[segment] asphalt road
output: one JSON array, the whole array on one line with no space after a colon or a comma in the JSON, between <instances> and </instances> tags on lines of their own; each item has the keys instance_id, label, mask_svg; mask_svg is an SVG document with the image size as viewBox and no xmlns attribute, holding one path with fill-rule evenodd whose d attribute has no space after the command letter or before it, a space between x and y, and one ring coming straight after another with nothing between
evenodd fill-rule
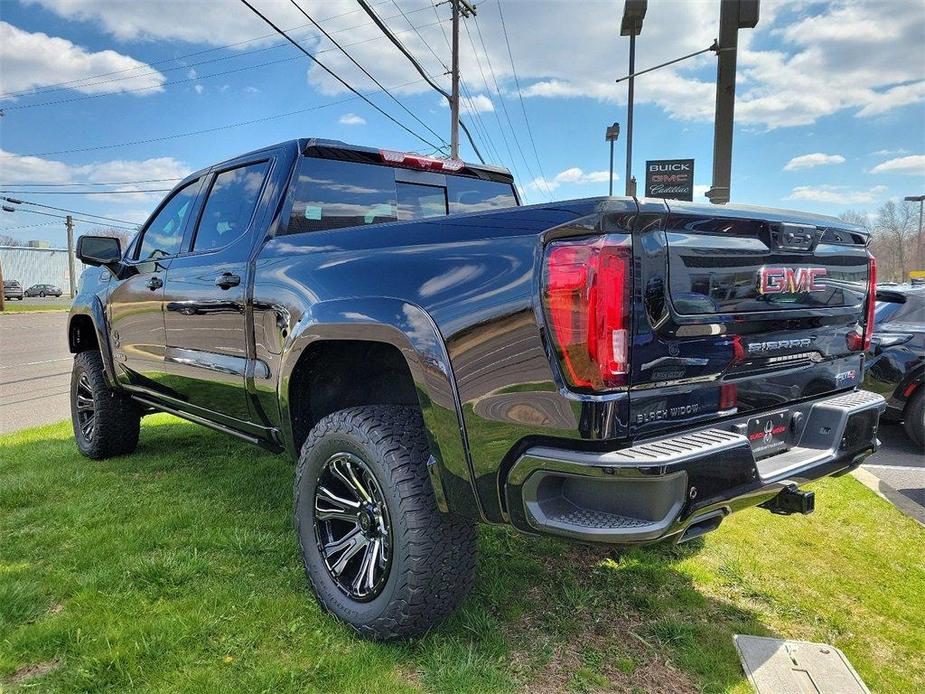
<instances>
[{"instance_id":1,"label":"asphalt road","mask_svg":"<svg viewBox=\"0 0 925 694\"><path fill-rule=\"evenodd\" d=\"M66 340L67 312L15 313L0 315L0 434L13 432L19 429L57 422L69 417L68 390L72 358L68 351ZM912 444L899 425L883 425L881 431L882 449L863 466L863 470L878 481L873 484L868 483L909 513L907 500L912 502L911 514L925 520L925 455ZM897 502L897 495L903 497Z\"/></svg>"}]
</instances>

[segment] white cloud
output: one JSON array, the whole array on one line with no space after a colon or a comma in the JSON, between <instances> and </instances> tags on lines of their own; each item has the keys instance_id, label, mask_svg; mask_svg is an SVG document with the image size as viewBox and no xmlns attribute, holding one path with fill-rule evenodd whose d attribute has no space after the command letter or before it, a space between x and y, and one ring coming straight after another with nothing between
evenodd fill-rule
<instances>
[{"instance_id":1,"label":"white cloud","mask_svg":"<svg viewBox=\"0 0 925 694\"><path fill-rule=\"evenodd\" d=\"M609 180L609 171L596 171L584 172L581 168L573 167L556 174L552 179L545 179L541 177L536 178L528 184L528 187L534 190L547 190L551 191L556 189L563 184L575 184L580 185L594 183L603 183ZM615 174L614 178L615 182L620 177Z\"/></svg>"},{"instance_id":2,"label":"white cloud","mask_svg":"<svg viewBox=\"0 0 925 694\"><path fill-rule=\"evenodd\" d=\"M30 156L22 156L0 149L0 158L3 162L1 185L10 185L40 182L45 183L92 183L160 179L181 179L193 169L184 163L171 157L161 157L144 160L113 160L82 165L73 165L54 160ZM93 195L94 200L120 203L139 202L155 203L163 197L163 193L138 193L131 194ZM138 190L172 188L176 181L172 180L161 183L124 185L117 186L121 190Z\"/></svg>"},{"instance_id":3,"label":"white cloud","mask_svg":"<svg viewBox=\"0 0 925 694\"><path fill-rule=\"evenodd\" d=\"M925 175L925 155L910 155L889 160L881 163L873 167L869 173L897 173Z\"/></svg>"},{"instance_id":4,"label":"white cloud","mask_svg":"<svg viewBox=\"0 0 925 694\"><path fill-rule=\"evenodd\" d=\"M483 94L476 94L470 99L466 99L465 102L468 106L478 112L491 112L495 111L493 101L487 96ZM446 104L446 100L442 100L444 104Z\"/></svg>"},{"instance_id":5,"label":"white cloud","mask_svg":"<svg viewBox=\"0 0 925 694\"><path fill-rule=\"evenodd\" d=\"M868 190L853 190L843 186L821 185L819 186L803 186L795 187L786 199L807 201L831 204L849 204L872 203L882 199L887 190L886 186L876 186Z\"/></svg>"},{"instance_id":6,"label":"white cloud","mask_svg":"<svg viewBox=\"0 0 925 694\"><path fill-rule=\"evenodd\" d=\"M0 20L0 93L17 92L64 82L72 83L67 87L87 94L118 92L131 89L135 94L144 95L161 91L166 77L145 63L111 50L91 52L67 40L42 33L30 33ZM86 79L96 75L124 70L129 71L123 76L132 78L113 81Z\"/></svg>"},{"instance_id":7,"label":"white cloud","mask_svg":"<svg viewBox=\"0 0 925 694\"><path fill-rule=\"evenodd\" d=\"M360 116L353 113L348 113L341 116L338 121L341 125L358 126L366 125L366 120Z\"/></svg>"},{"instance_id":8,"label":"white cloud","mask_svg":"<svg viewBox=\"0 0 925 694\"><path fill-rule=\"evenodd\" d=\"M893 156L906 154L910 151L902 147L897 149L882 149L872 152L870 156Z\"/></svg>"},{"instance_id":9,"label":"white cloud","mask_svg":"<svg viewBox=\"0 0 925 694\"><path fill-rule=\"evenodd\" d=\"M766 128L808 125L843 110L865 119L925 100L925 61L920 60L925 18L919 2L861 2L836 0L826 3L762 3L759 26L741 31L736 116L738 124ZM603 11L601 2L544 2L538 11L536 3L510 2L503 6L517 72L526 97L550 99L591 98L615 104L626 103L626 84L613 81L627 72L626 42L619 39L620 11ZM268 42L266 26L244 8L229 12L227 3L197 3L197 21L190 23L187 3L165 0L117 3L110 0L28 0L71 20L92 20L119 39L176 40L214 44ZM649 5L645 28L638 41L639 67L647 67L711 45L718 28L719 3L654 0ZM715 55L708 53L636 80L636 103L657 105L676 120L712 121L714 106ZM415 82L394 90L400 94L422 94L431 91L351 0L324 0L325 28L330 31L350 30L351 53L386 85ZM486 49L471 26L476 49L472 51L464 31L460 70L479 107L489 108L495 88L489 61L505 98L517 98L497 5L488 3L479 16ZM411 16L419 8L413 0L396 0L418 26L421 37L408 30L407 22L390 6L376 7L378 14L403 35L401 39L445 89L450 88L443 64L450 60L442 28ZM328 65L360 90L376 87L339 52L325 53ZM306 20L289 3L265 1L260 7L275 22L286 28L303 26ZM344 88L314 66L307 68L308 82L327 95L340 95ZM307 28L302 42L309 50L331 48ZM442 20L449 18L448 7L442 3L438 11Z\"/></svg>"},{"instance_id":10,"label":"white cloud","mask_svg":"<svg viewBox=\"0 0 925 694\"><path fill-rule=\"evenodd\" d=\"M193 87L196 92L196 93L201 95L203 93L204 89L203 85L199 84L197 84Z\"/></svg>"},{"instance_id":11,"label":"white cloud","mask_svg":"<svg viewBox=\"0 0 925 694\"><path fill-rule=\"evenodd\" d=\"M830 155L822 153L814 153L793 157L783 168L784 171L792 171L826 165L841 164L845 162L845 158L841 155Z\"/></svg>"}]
</instances>

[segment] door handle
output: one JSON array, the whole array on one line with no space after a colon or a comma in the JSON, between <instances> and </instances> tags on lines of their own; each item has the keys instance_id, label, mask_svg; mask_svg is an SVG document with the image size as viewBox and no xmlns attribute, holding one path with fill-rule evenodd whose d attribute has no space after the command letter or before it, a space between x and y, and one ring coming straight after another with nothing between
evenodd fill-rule
<instances>
[{"instance_id":1,"label":"door handle","mask_svg":"<svg viewBox=\"0 0 925 694\"><path fill-rule=\"evenodd\" d=\"M240 284L241 280L240 276L227 272L225 272L215 279L215 285L225 290Z\"/></svg>"},{"instance_id":2,"label":"door handle","mask_svg":"<svg viewBox=\"0 0 925 694\"><path fill-rule=\"evenodd\" d=\"M158 277L151 277L145 284L149 289L153 291L162 287L164 282Z\"/></svg>"}]
</instances>

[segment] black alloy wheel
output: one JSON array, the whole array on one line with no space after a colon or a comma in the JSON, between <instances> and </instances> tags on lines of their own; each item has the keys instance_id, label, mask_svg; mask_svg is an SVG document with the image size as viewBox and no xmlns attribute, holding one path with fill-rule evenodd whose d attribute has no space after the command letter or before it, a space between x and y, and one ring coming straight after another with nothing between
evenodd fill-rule
<instances>
[{"instance_id":1,"label":"black alloy wheel","mask_svg":"<svg viewBox=\"0 0 925 694\"><path fill-rule=\"evenodd\" d=\"M389 514L382 492L368 467L358 456L345 452L340 452L331 456L324 465L316 489L314 503L315 530L318 547L330 577L341 591L351 599L366 602L376 597L385 583L390 568L392 549Z\"/></svg>"}]
</instances>

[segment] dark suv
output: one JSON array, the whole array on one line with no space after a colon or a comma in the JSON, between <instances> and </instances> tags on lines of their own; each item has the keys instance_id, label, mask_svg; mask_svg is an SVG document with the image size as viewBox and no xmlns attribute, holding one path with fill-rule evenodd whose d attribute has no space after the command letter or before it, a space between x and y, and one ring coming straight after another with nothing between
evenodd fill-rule
<instances>
[{"instance_id":1,"label":"dark suv","mask_svg":"<svg viewBox=\"0 0 925 694\"><path fill-rule=\"evenodd\" d=\"M865 387L886 397L887 403L884 419L903 423L908 436L920 447L925 446L925 330L925 287L909 287L896 286L876 290L875 330L871 343L871 351L865 366Z\"/></svg>"},{"instance_id":2,"label":"dark suv","mask_svg":"<svg viewBox=\"0 0 925 694\"><path fill-rule=\"evenodd\" d=\"M3 285L4 299L14 299L22 301L24 297L24 292L22 284L15 280L4 280Z\"/></svg>"},{"instance_id":3,"label":"dark suv","mask_svg":"<svg viewBox=\"0 0 925 694\"><path fill-rule=\"evenodd\" d=\"M792 211L605 196L521 207L511 175L504 169L309 138L269 147L191 174L168 195L123 254L117 239L80 236L77 255L89 266L73 304L68 331L74 362L71 393L73 428L80 452L95 459L133 451L143 414L162 410L291 457L295 461L294 520L309 581L322 606L362 634L390 639L423 633L459 604L474 581L477 520L582 541L624 544L690 540L716 528L732 511L759 504L778 514L811 512L815 499L798 485L853 469L874 450L883 397L859 390L865 348L873 328L875 267L864 230L836 219Z\"/></svg>"}]
</instances>

